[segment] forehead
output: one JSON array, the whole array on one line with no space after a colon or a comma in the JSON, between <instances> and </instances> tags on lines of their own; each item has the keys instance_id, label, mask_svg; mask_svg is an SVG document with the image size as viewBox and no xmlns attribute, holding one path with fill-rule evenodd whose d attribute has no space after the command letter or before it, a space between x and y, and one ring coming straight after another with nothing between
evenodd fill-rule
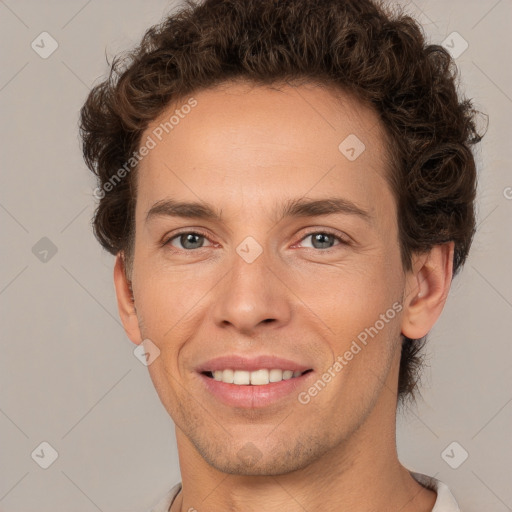
<instances>
[{"instance_id":1,"label":"forehead","mask_svg":"<svg viewBox=\"0 0 512 512\"><path fill-rule=\"evenodd\" d=\"M169 195L176 194L184 198L208 202L225 201L228 208L231 200L237 200L240 207L249 196L274 204L277 198L288 192L291 197L303 196L311 191L321 195L339 189L367 204L375 203L381 193L387 170L387 149L379 117L372 109L340 90L311 84L294 87L286 84L277 88L234 82L203 90L174 102L147 128L141 139L142 143L152 140L152 148L138 165L138 209L148 210L151 205Z\"/></svg>"}]
</instances>

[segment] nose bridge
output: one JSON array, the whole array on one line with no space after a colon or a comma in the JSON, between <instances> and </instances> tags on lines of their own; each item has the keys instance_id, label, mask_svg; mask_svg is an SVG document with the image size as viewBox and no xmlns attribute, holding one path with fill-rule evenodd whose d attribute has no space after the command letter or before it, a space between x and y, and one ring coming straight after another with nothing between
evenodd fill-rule
<instances>
[{"instance_id":1,"label":"nose bridge","mask_svg":"<svg viewBox=\"0 0 512 512\"><path fill-rule=\"evenodd\" d=\"M230 270L218 290L215 302L214 313L215 322L220 326L231 325L240 331L251 332L259 326L271 323L277 326L288 322L291 315L290 304L286 288L275 276L277 270L272 270L274 260L268 250L251 237L247 237L234 250L229 260Z\"/></svg>"}]
</instances>

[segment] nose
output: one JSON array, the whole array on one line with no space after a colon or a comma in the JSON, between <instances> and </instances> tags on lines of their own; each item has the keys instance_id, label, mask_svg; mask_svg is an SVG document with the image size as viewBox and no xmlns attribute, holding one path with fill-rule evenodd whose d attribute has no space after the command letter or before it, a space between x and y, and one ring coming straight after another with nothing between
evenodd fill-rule
<instances>
[{"instance_id":1,"label":"nose","mask_svg":"<svg viewBox=\"0 0 512 512\"><path fill-rule=\"evenodd\" d=\"M292 294L279 275L283 273L276 268L276 263L271 261L264 250L255 260L249 263L235 252L233 256L231 269L216 289L214 312L214 320L218 327L235 329L240 333L248 335L256 334L258 330L269 328L274 329L284 326L290 321L292 313Z\"/></svg>"}]
</instances>

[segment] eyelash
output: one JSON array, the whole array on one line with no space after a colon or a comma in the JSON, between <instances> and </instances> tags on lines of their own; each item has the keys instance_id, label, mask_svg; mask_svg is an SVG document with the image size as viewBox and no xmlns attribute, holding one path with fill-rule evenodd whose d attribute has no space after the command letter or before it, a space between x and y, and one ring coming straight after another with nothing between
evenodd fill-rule
<instances>
[{"instance_id":1,"label":"eyelash","mask_svg":"<svg viewBox=\"0 0 512 512\"><path fill-rule=\"evenodd\" d=\"M339 243L332 247L324 249L316 249L316 251L325 252L329 252L335 249L337 245L350 245L349 241L334 232L327 229L320 230L311 231L305 234L298 242L301 242L310 236L317 234L324 234L329 235L335 238ZM205 238L209 241L212 242L206 233L198 229L193 231L182 231L175 234L171 237L167 238L162 244L164 246L170 246L170 242L184 234L192 234L199 235ZM171 248L174 250L186 252L193 252L207 247L201 247L197 249L180 249L173 247ZM310 248L315 250L315 247Z\"/></svg>"}]
</instances>

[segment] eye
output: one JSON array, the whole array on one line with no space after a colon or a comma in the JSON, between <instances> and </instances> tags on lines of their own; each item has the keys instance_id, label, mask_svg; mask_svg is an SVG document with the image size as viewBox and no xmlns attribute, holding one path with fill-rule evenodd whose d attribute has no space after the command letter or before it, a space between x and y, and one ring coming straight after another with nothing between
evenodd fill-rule
<instances>
[{"instance_id":1,"label":"eye","mask_svg":"<svg viewBox=\"0 0 512 512\"><path fill-rule=\"evenodd\" d=\"M329 249L336 245L342 244L347 245L348 241L341 237L333 233L326 231L314 231L316 232L311 232L301 239L301 242L309 238L311 239L311 247L315 249ZM336 240L340 243L335 244Z\"/></svg>"},{"instance_id":2,"label":"eye","mask_svg":"<svg viewBox=\"0 0 512 512\"><path fill-rule=\"evenodd\" d=\"M166 240L163 244L165 246L171 246L179 250L191 251L207 247L205 240L212 246L206 234L198 231L190 231L176 234ZM315 231L307 234L300 240L302 246L304 240L311 239L311 243L310 247L314 249L329 250L334 246L343 244L348 245L349 241L338 235L327 231Z\"/></svg>"},{"instance_id":3,"label":"eye","mask_svg":"<svg viewBox=\"0 0 512 512\"><path fill-rule=\"evenodd\" d=\"M178 249L186 250L188 251L204 247L204 240L209 241L205 234L198 232L182 232L167 239L164 243L165 246L169 245ZM180 244L180 246L176 246L175 242Z\"/></svg>"}]
</instances>

